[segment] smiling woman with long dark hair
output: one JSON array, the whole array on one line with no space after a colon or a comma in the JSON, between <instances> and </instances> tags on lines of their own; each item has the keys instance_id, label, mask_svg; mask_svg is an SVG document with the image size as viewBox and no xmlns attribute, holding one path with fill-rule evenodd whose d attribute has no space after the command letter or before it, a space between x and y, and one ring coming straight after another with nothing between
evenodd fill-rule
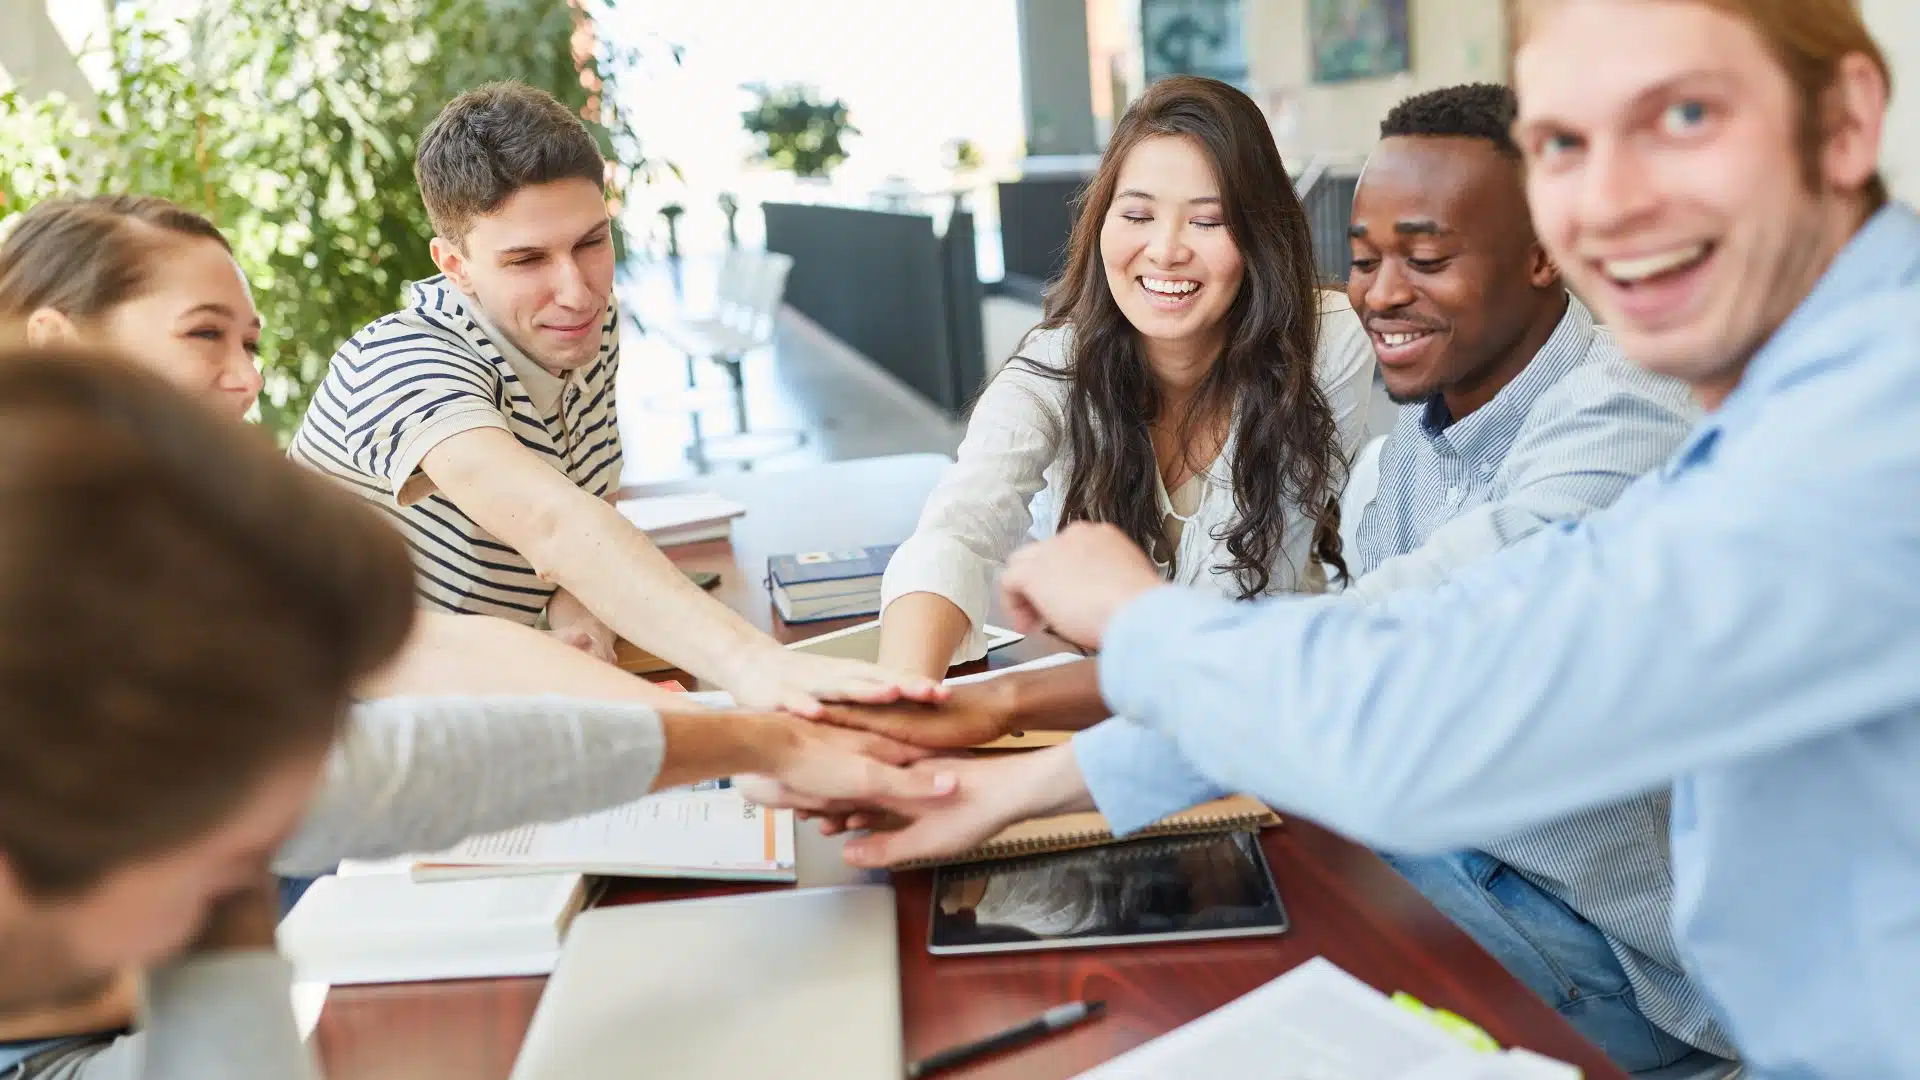
<instances>
[{"instance_id":1,"label":"smiling woman with long dark hair","mask_svg":"<svg viewBox=\"0 0 1920 1080\"><path fill-rule=\"evenodd\" d=\"M954 467L931 496L915 533L894 555L883 587L882 665L929 676L984 653L982 627L998 571L1017 544L1077 519L1115 523L1156 560L1169 580L1242 598L1320 588L1326 572L1343 573L1336 507L1348 460L1364 436L1374 354L1344 295L1318 289L1306 219L1260 110L1245 94L1217 80L1177 76L1155 83L1124 115L1081 202L1065 272L1047 296L1046 318L980 395Z\"/></svg>"}]
</instances>

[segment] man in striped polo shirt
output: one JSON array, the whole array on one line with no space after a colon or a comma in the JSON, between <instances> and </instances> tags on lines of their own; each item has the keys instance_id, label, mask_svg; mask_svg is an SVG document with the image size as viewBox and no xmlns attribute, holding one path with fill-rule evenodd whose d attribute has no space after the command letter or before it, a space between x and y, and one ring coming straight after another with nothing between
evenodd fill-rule
<instances>
[{"instance_id":1,"label":"man in striped polo shirt","mask_svg":"<svg viewBox=\"0 0 1920 1080\"><path fill-rule=\"evenodd\" d=\"M732 692L743 704L780 706L813 715L821 698L872 700L935 696L939 688L928 680L896 677L872 665L793 653L690 583L612 504L622 469L614 390L619 353L612 235L603 187L606 165L583 122L549 94L515 83L494 83L458 96L427 128L417 150L416 171L423 201L436 230L430 251L441 275L412 286L409 306L366 327L338 350L292 443L291 454L388 511L411 547L421 600L430 610L496 616L531 625L544 615L553 633L608 660L617 634Z\"/></svg>"}]
</instances>

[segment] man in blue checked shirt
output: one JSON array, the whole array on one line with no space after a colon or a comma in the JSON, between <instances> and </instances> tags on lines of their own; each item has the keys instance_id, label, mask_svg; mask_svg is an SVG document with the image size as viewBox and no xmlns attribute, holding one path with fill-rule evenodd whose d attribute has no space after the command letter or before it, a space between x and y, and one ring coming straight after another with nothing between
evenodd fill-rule
<instances>
[{"instance_id":1,"label":"man in blue checked shirt","mask_svg":"<svg viewBox=\"0 0 1920 1080\"><path fill-rule=\"evenodd\" d=\"M1365 606L1330 597L1229 604L1162 587L1148 563L1110 528L1083 525L1015 556L1003 583L1016 618L1102 650L1097 664L1070 665L1017 689L1018 706L1049 722L1117 712L1162 739L1158 768L1102 755L1092 730L1067 747L996 762L943 763L961 782L953 797L887 807L915 819L905 830L851 841L848 858L870 866L966 847L1013 817L1094 804L1125 829L1174 790L1242 789L1387 850L1438 852L1481 843L1671 782L1676 934L1688 972L1702 983L1757 1080L1882 1080L1920 1075L1920 782L1920 216L1889 200L1876 166L1889 85L1885 60L1848 0L1519 0L1515 65L1529 201L1542 244L1636 363L1685 380L1709 413L1667 463L1602 513L1542 532L1453 575L1444 585Z\"/></svg>"},{"instance_id":2,"label":"man in blue checked shirt","mask_svg":"<svg viewBox=\"0 0 1920 1080\"><path fill-rule=\"evenodd\" d=\"M1630 485L1670 456L1698 417L1685 383L1633 366L1579 300L1571 297L1527 217L1520 150L1511 133L1518 103L1508 86L1477 84L1443 88L1411 97L1388 112L1356 191L1351 219L1349 296L1375 347L1388 392L1403 407L1379 455L1377 495L1360 512L1348 594L1369 602L1442 582L1453 572L1555 523L1576 520L1613 503ZM1691 1057L1703 1065L1733 1053L1704 996L1683 970L1670 927L1673 886L1668 845L1669 793L1662 787L1444 855L1390 856L1390 861L1428 898L1627 1072L1657 1069ZM1155 763L1168 751L1161 736L1132 725L1115 725L1087 738L1082 751L1122 758L1137 750ZM1169 787L1167 811L1185 808L1193 793Z\"/></svg>"}]
</instances>

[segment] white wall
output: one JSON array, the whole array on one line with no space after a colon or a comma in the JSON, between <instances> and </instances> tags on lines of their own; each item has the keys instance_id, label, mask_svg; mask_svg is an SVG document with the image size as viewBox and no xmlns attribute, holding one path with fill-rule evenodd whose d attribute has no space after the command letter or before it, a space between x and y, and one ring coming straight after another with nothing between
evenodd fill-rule
<instances>
[{"instance_id":1,"label":"white wall","mask_svg":"<svg viewBox=\"0 0 1920 1080\"><path fill-rule=\"evenodd\" d=\"M1379 122L1394 104L1415 93L1461 82L1505 82L1506 35L1502 0L1409 0L1411 72L1397 76L1324 85L1311 83L1311 56L1307 34L1307 0L1245 0L1250 74L1256 95L1274 123L1276 140L1290 167L1302 166L1313 156L1360 157L1376 142ZM1917 3L1913 0L1887 0L1891 4Z\"/></svg>"},{"instance_id":2,"label":"white wall","mask_svg":"<svg viewBox=\"0 0 1920 1080\"><path fill-rule=\"evenodd\" d=\"M1882 142L1882 167L1896 197L1920 204L1920 4L1913 0L1863 0L1861 7L1869 27L1893 69L1894 93Z\"/></svg>"}]
</instances>

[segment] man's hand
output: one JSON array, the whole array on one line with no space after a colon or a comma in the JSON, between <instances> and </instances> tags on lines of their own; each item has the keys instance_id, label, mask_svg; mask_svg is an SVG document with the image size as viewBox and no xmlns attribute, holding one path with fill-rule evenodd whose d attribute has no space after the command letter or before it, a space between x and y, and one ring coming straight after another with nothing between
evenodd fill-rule
<instances>
[{"instance_id":1,"label":"man's hand","mask_svg":"<svg viewBox=\"0 0 1920 1080\"><path fill-rule=\"evenodd\" d=\"M821 716L821 722L873 733L916 746L934 749L962 749L986 743L1018 730L1008 680L1000 679L949 688L946 702L932 705L909 701L877 705L828 704Z\"/></svg>"},{"instance_id":2,"label":"man's hand","mask_svg":"<svg viewBox=\"0 0 1920 1080\"><path fill-rule=\"evenodd\" d=\"M1026 634L1046 630L1084 648L1099 649L1111 617L1137 597L1164 584L1152 562L1119 528L1108 524L1072 523L1053 538L1017 550L1010 558L1000 581L1004 603L1016 628Z\"/></svg>"},{"instance_id":3,"label":"man's hand","mask_svg":"<svg viewBox=\"0 0 1920 1080\"><path fill-rule=\"evenodd\" d=\"M547 614L550 631L554 638L595 658L607 663L615 663L617 635L567 590L558 589L549 603Z\"/></svg>"},{"instance_id":4,"label":"man's hand","mask_svg":"<svg viewBox=\"0 0 1920 1080\"><path fill-rule=\"evenodd\" d=\"M191 952L217 952L274 948L275 932L279 919L278 887L275 877L263 870L258 880L216 902L209 914L199 936L190 947Z\"/></svg>"},{"instance_id":5,"label":"man's hand","mask_svg":"<svg viewBox=\"0 0 1920 1080\"><path fill-rule=\"evenodd\" d=\"M744 654L734 662L727 678L719 680L743 707L779 708L813 720L823 716L823 702L888 704L904 700L929 703L944 701L948 692L937 680L893 672L869 663L839 658L819 656L770 646Z\"/></svg>"},{"instance_id":6,"label":"man's hand","mask_svg":"<svg viewBox=\"0 0 1920 1080\"><path fill-rule=\"evenodd\" d=\"M578 625L553 627L550 632L557 640L606 663L613 663L617 660L614 643L615 637L604 625L596 622L590 626Z\"/></svg>"},{"instance_id":7,"label":"man's hand","mask_svg":"<svg viewBox=\"0 0 1920 1080\"><path fill-rule=\"evenodd\" d=\"M853 828L890 828L849 840L843 851L847 863L864 868L882 868L916 860L954 855L977 846L1011 824L1037 817L1093 808L1070 745L994 758L934 759L912 766L911 772L939 771L951 775L957 784L950 795L921 799L880 799L872 811L854 814L846 823Z\"/></svg>"},{"instance_id":8,"label":"man's hand","mask_svg":"<svg viewBox=\"0 0 1920 1080\"><path fill-rule=\"evenodd\" d=\"M954 791L954 778L941 761L926 761L929 752L878 735L815 724L785 713L755 715L750 722L760 727L751 738L764 749L759 775L737 775L736 784L750 800L769 806L814 810L835 806L871 806L894 800L915 800L940 797ZM914 769L902 768L920 761L925 767Z\"/></svg>"}]
</instances>

